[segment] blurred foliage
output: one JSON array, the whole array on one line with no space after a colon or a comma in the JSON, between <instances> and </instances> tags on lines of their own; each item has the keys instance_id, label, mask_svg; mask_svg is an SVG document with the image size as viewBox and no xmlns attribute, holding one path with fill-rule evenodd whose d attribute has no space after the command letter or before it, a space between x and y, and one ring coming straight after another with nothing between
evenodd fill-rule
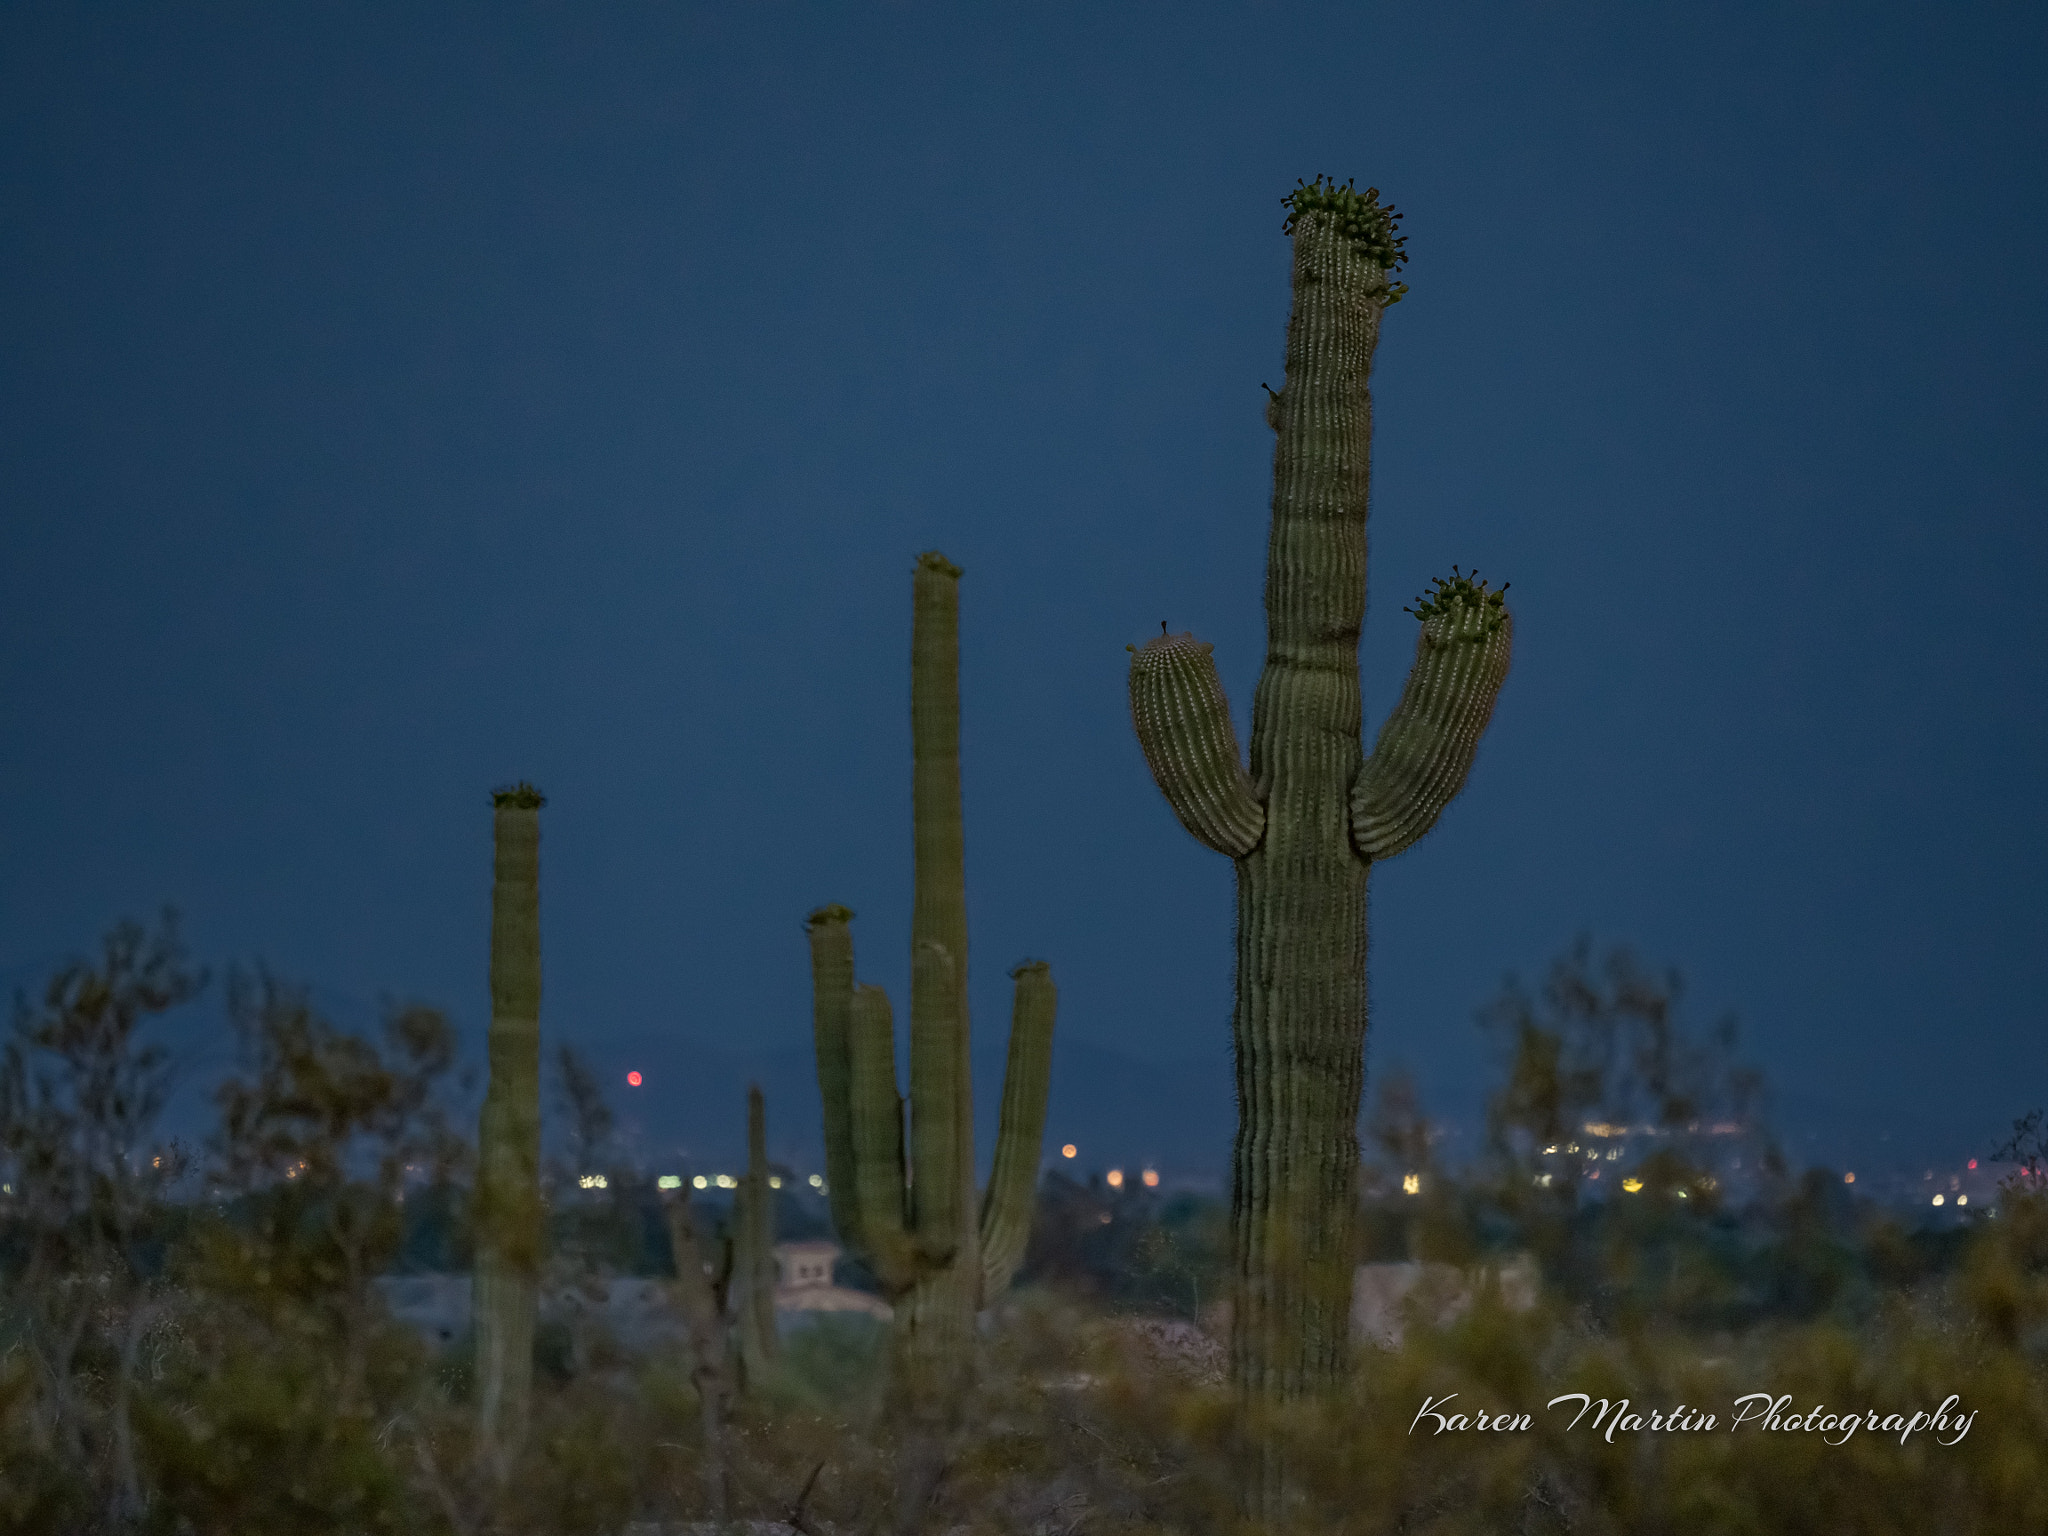
<instances>
[{"instance_id":1,"label":"blurred foliage","mask_svg":"<svg viewBox=\"0 0 2048 1536\"><path fill-rule=\"evenodd\" d=\"M1999 1532L2048 1530L2048 1210L2038 1112L1991 1151L2011 1169L1995 1206L1934 1227L1779 1159L1731 1029L1693 1030L1673 978L1581 944L1533 991L1510 985L1487 1013L1501 1054L1484 1147L1458 1165L1408 1080L1380 1074L1362 1142L1360 1260L1435 1266L1463 1303L1413 1293L1397 1347L1362 1346L1348 1391L1281 1425L1300 1457L1294 1532ZM454 1034L434 1009L394 1004L372 1038L336 1026L297 989L263 972L230 974L224 1001L240 1050L202 1147L178 1148L158 1130L184 1021L203 984L169 922L123 928L16 1008L0 1071L0 1532L613 1533L679 1529L706 1516L704 1441L685 1340L609 1306L615 1295L673 1271L659 1191L617 1151L597 1082L571 1053L556 1057L563 1157L550 1168L550 1287L531 1434L505 1488L476 1468L465 1338L441 1346L390 1313L383 1277L457 1272L467 1263L467 1153L447 1112ZM1223 1378L1228 1210L1219 1197L1046 1175L1021 1288L984 1328L985 1368L924 1526L956 1532L1233 1532L1243 1420ZM859 1314L825 1315L791 1326L772 1374L735 1406L726 1446L733 1514L837 1533L897 1528L897 1429L885 1411L886 1328ZM1840 1446L1815 1433L1621 1433L1610 1439L1543 1405L1565 1391L1728 1415L1737 1395L1761 1389L1834 1410L1932 1411L1953 1393L1976 1418L1958 1443L1865 1430ZM1417 1409L1446 1397L1463 1409L1530 1413L1525 1433L1433 1432ZM822 1232L820 1206L785 1176L777 1224L786 1236ZM1542 1281L1531 1306L1485 1277L1531 1255Z\"/></svg>"}]
</instances>

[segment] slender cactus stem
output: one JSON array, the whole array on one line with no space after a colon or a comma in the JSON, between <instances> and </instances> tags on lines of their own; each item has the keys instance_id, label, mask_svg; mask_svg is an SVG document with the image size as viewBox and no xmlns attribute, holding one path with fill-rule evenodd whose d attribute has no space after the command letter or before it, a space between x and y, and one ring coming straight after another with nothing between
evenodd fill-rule
<instances>
[{"instance_id":1,"label":"slender cactus stem","mask_svg":"<svg viewBox=\"0 0 2048 1536\"><path fill-rule=\"evenodd\" d=\"M480 1121L475 1220L476 1248L472 1295L477 1342L479 1448L486 1463L500 1479L507 1475L525 1433L530 1407L542 1226L539 1179L540 1131L539 1085L540 1067L539 809L546 803L538 791L523 783L493 795L495 844L490 975L489 1083Z\"/></svg>"}]
</instances>

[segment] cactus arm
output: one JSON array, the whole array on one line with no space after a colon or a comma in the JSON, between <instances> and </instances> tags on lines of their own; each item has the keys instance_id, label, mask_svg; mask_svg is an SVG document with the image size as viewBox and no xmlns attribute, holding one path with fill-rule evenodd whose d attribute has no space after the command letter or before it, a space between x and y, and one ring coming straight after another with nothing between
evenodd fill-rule
<instances>
[{"instance_id":1,"label":"cactus arm","mask_svg":"<svg viewBox=\"0 0 2048 1536\"><path fill-rule=\"evenodd\" d=\"M854 914L845 906L829 905L811 912L804 925L810 942L814 998L814 1038L822 1102L828 1195L839 1238L852 1253L866 1252L851 1114L853 1101L850 1039L852 1027L855 967L850 922ZM893 1095L893 1057L890 1068Z\"/></svg>"},{"instance_id":2,"label":"cactus arm","mask_svg":"<svg viewBox=\"0 0 2048 1536\"><path fill-rule=\"evenodd\" d=\"M1243 765L1228 704L1209 646L1190 635L1162 635L1134 650L1129 682L1133 723L1152 775L1186 829L1208 848L1239 858L1258 846L1266 816Z\"/></svg>"},{"instance_id":3,"label":"cactus arm","mask_svg":"<svg viewBox=\"0 0 2048 1536\"><path fill-rule=\"evenodd\" d=\"M1360 855L1373 861L1393 857L1424 835L1463 785L1510 665L1513 625L1501 595L1456 575L1438 581L1438 591L1423 600L1416 658L1399 704L1383 725L1372 755L1355 780L1350 799L1352 842Z\"/></svg>"},{"instance_id":4,"label":"cactus arm","mask_svg":"<svg viewBox=\"0 0 2048 1536\"><path fill-rule=\"evenodd\" d=\"M962 1120L971 1117L971 1105L959 1091L967 1045L959 1016L954 960L942 944L926 941L914 954L912 983L910 1139L913 1163L910 1199L915 1246L921 1263L936 1270L966 1257L973 1236L967 1220L971 1204L972 1165L962 1163Z\"/></svg>"},{"instance_id":5,"label":"cactus arm","mask_svg":"<svg viewBox=\"0 0 2048 1536\"><path fill-rule=\"evenodd\" d=\"M479 1434L500 1478L506 1475L528 1419L542 1226L539 1186L540 1120L539 1104L541 975L539 921L538 813L545 797L525 783L494 793L494 872L490 958L491 1021L488 1034L489 1084L480 1119L476 1210L477 1256L472 1285L477 1337Z\"/></svg>"},{"instance_id":6,"label":"cactus arm","mask_svg":"<svg viewBox=\"0 0 2048 1536\"><path fill-rule=\"evenodd\" d=\"M1003 1097L993 1167L980 1214L983 1306L992 1304L1005 1292L1024 1257L1033 1218L1048 1094L1057 993L1048 964L1028 961L1012 972L1015 988Z\"/></svg>"},{"instance_id":7,"label":"cactus arm","mask_svg":"<svg viewBox=\"0 0 2048 1536\"><path fill-rule=\"evenodd\" d=\"M897 1086L893 1022L888 996L881 988L863 985L854 991L850 1037L849 1122L852 1166L846 1178L852 1202L857 1203L862 1245L859 1250L891 1295L908 1288L918 1272L906 1224L904 1189L905 1155L902 1099Z\"/></svg>"}]
</instances>

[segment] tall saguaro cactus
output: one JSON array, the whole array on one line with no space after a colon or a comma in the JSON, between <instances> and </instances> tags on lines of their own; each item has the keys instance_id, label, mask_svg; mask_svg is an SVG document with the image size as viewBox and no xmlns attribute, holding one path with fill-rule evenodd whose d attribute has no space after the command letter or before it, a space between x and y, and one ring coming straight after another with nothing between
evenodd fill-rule
<instances>
[{"instance_id":1,"label":"tall saguaro cactus","mask_svg":"<svg viewBox=\"0 0 2048 1536\"><path fill-rule=\"evenodd\" d=\"M1513 627L1501 593L1455 571L1421 601L1417 660L1369 758L1364 756L1357 649L1364 616L1371 418L1368 378L1383 314L1406 290L1392 275L1404 258L1394 212L1377 195L1317 179L1286 198L1293 246L1293 293L1283 389L1270 395L1266 417L1278 436L1265 596L1269 648L1254 700L1249 772L1242 764L1210 645L1166 633L1135 649L1129 684L1136 731L1156 781L1191 834L1236 861L1237 915L1234 1033L1239 1121L1233 1160L1234 1309L1231 1360L1239 1388L1271 1403L1330 1385L1347 1367L1359 1100L1367 1020L1368 869L1422 837L1463 783L1508 668Z\"/></svg>"},{"instance_id":2,"label":"tall saguaro cactus","mask_svg":"<svg viewBox=\"0 0 2048 1536\"><path fill-rule=\"evenodd\" d=\"M491 1018L488 1037L489 1081L480 1123L475 1213L476 1254L473 1282L480 1448L500 1476L505 1473L525 1431L531 1393L533 1344L542 1231L539 1179L540 1131L540 1064L539 811L545 802L540 792L524 782L494 793L494 875L490 956Z\"/></svg>"},{"instance_id":3,"label":"tall saguaro cactus","mask_svg":"<svg viewBox=\"0 0 2048 1536\"><path fill-rule=\"evenodd\" d=\"M849 909L834 905L814 911L807 922L813 966L815 1038L823 1103L830 1199L840 1235L872 1268L896 1309L899 1386L915 1403L943 1403L968 1376L975 1312L1001 1295L1021 1261L1031 1219L1048 1091L1056 992L1048 965L1035 961L1016 968L1013 1014L995 1161L990 1183L976 1211L967 993L967 934L959 757L958 570L934 551L921 557L914 573L912 668L913 801L915 866L910 1012L911 1058L908 1128L897 1082L892 1011L882 988L856 984Z\"/></svg>"}]
</instances>

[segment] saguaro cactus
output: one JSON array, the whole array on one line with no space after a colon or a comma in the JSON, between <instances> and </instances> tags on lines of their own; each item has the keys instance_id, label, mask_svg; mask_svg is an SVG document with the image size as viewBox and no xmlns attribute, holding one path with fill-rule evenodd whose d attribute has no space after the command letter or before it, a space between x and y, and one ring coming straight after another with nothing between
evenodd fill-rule
<instances>
[{"instance_id":1,"label":"saguaro cactus","mask_svg":"<svg viewBox=\"0 0 2048 1536\"><path fill-rule=\"evenodd\" d=\"M1357 648L1364 616L1371 411L1368 378L1383 312L1406 291L1392 276L1404 259L1394 213L1377 195L1317 179L1286 198L1293 246L1293 293L1283 388L1269 397L1266 419L1278 434L1265 598L1269 649L1254 701L1249 773L1243 766L1210 647L1188 634L1158 636L1136 650L1129 682L1136 731L1155 780L1196 839L1235 860L1237 883L1236 992L1233 1022L1239 1119L1233 1166L1234 1300L1231 1359L1239 1387L1272 1402L1335 1382L1347 1364L1359 1102L1367 1021L1367 894L1369 865L1400 852L1425 833L1462 785L1508 667L1513 626L1501 593L1455 571L1420 602L1418 653L1401 699L1364 757Z\"/></svg>"},{"instance_id":2,"label":"saguaro cactus","mask_svg":"<svg viewBox=\"0 0 2048 1536\"><path fill-rule=\"evenodd\" d=\"M1019 965L995 1162L989 1186L975 1212L963 836L959 765L958 570L936 552L922 556L915 571L912 661L913 806L915 855L909 1125L897 1081L891 1007L882 988L856 984L849 909L834 905L812 912L807 922L813 965L815 1031L832 1209L842 1240L869 1263L895 1307L899 1388L921 1403L945 1402L969 1371L975 1313L1002 1293L1020 1263L1029 1230L1044 1122L1057 994L1047 964Z\"/></svg>"},{"instance_id":3,"label":"saguaro cactus","mask_svg":"<svg viewBox=\"0 0 2048 1536\"><path fill-rule=\"evenodd\" d=\"M492 1012L488 1038L489 1084L481 1115L475 1209L476 1255L473 1280L480 1448L502 1477L524 1433L531 1394L533 1340L542 1231L540 1195L539 1018L541 987L539 928L538 812L545 798L528 783L494 792L494 874L490 960Z\"/></svg>"},{"instance_id":4,"label":"saguaro cactus","mask_svg":"<svg viewBox=\"0 0 2048 1536\"><path fill-rule=\"evenodd\" d=\"M777 1353L774 1295L775 1284L773 1191L766 1153L765 1108L760 1087L750 1084L748 1095L748 1165L734 1207L734 1294L740 1357L745 1382L759 1382Z\"/></svg>"}]
</instances>

